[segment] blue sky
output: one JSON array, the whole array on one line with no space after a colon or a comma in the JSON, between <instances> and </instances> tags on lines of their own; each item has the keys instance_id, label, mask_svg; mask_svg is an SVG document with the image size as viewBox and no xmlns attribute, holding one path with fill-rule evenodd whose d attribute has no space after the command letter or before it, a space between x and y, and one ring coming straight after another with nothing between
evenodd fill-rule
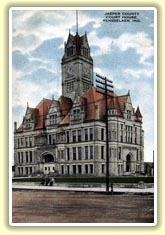
<instances>
[{"instance_id":1,"label":"blue sky","mask_svg":"<svg viewBox=\"0 0 165 235\"><path fill-rule=\"evenodd\" d=\"M145 161L152 161L152 154L154 143L154 48L154 10L119 10L115 11L106 9L107 10L79 10L79 34L81 35L87 32L88 39L94 63L94 79L96 72L113 80L115 88L115 92L119 95L127 94L130 89L132 103L135 108L139 105L143 116L143 126L145 133ZM16 121L20 124L26 109L27 101L30 107L35 107L43 98L52 98L52 94L57 100L61 94L61 61L64 51L64 42L67 40L69 29L74 35L76 30L76 15L75 10L34 10L24 9L13 9L12 14L12 86L13 122ZM103 22L106 12L134 13L138 13L137 18L141 21L139 22Z\"/></svg>"}]
</instances>

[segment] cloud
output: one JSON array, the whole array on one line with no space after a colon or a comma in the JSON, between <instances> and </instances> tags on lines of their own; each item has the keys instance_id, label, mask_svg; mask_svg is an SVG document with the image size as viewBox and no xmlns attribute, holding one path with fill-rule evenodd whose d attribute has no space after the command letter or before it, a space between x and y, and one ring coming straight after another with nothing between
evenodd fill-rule
<instances>
[{"instance_id":1,"label":"cloud","mask_svg":"<svg viewBox=\"0 0 165 235\"><path fill-rule=\"evenodd\" d=\"M29 62L28 58L26 58L28 57L24 55L19 51L14 51L12 57L12 63L14 64L12 64L14 68L19 70L25 68Z\"/></svg>"},{"instance_id":2,"label":"cloud","mask_svg":"<svg viewBox=\"0 0 165 235\"><path fill-rule=\"evenodd\" d=\"M146 77L151 79L152 77L153 79L153 68L139 69L134 69L128 68L124 70L125 75L129 77L131 76L131 80L132 78L137 79L139 79L143 77Z\"/></svg>"},{"instance_id":3,"label":"cloud","mask_svg":"<svg viewBox=\"0 0 165 235\"><path fill-rule=\"evenodd\" d=\"M92 52L92 56L97 56L105 54L109 54L111 53L113 40L112 38L105 36L101 38L99 38L96 31L95 30L91 32L88 34L89 42L90 40L90 45L95 47L96 48L94 52Z\"/></svg>"},{"instance_id":4,"label":"cloud","mask_svg":"<svg viewBox=\"0 0 165 235\"><path fill-rule=\"evenodd\" d=\"M154 51L153 44L152 40L150 39L147 33L143 32L138 32L134 34L128 33L124 33L119 37L116 39L114 39L114 45L120 49L121 51L125 51L131 48L135 50L137 54L141 55L140 56L139 63L143 64L149 59L153 56Z\"/></svg>"},{"instance_id":5,"label":"cloud","mask_svg":"<svg viewBox=\"0 0 165 235\"><path fill-rule=\"evenodd\" d=\"M14 39L13 48L15 50L19 50L23 51L27 53L35 49L41 45L45 40L56 38L61 38L63 42L66 39L69 29L76 27L76 16L75 11L69 11L70 14L68 18L68 11L60 11L42 10L44 11L26 10L28 11L23 11L19 13L19 11L13 14L13 41ZM81 11L79 14L81 15L81 19L79 22L79 26L80 28L85 26L91 22L94 28L97 28L101 26L100 21L97 17L91 17L90 14L86 14L85 12Z\"/></svg>"}]
</instances>

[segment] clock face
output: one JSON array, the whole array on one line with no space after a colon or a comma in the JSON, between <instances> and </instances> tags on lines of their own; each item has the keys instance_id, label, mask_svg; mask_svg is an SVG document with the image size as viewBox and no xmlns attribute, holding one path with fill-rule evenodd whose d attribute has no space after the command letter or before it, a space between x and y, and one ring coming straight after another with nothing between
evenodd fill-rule
<instances>
[{"instance_id":1,"label":"clock face","mask_svg":"<svg viewBox=\"0 0 165 235\"><path fill-rule=\"evenodd\" d=\"M66 73L67 77L70 77L74 75L74 70L72 65L70 65L66 67Z\"/></svg>"},{"instance_id":2,"label":"clock face","mask_svg":"<svg viewBox=\"0 0 165 235\"><path fill-rule=\"evenodd\" d=\"M87 65L83 65L82 68L82 75L85 77L89 78L90 76L90 67Z\"/></svg>"}]
</instances>

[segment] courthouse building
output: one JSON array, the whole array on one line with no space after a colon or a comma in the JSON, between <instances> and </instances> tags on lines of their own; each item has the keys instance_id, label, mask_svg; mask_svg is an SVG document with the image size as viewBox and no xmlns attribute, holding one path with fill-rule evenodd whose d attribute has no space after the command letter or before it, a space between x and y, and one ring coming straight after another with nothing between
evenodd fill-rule
<instances>
[{"instance_id":1,"label":"courthouse building","mask_svg":"<svg viewBox=\"0 0 165 235\"><path fill-rule=\"evenodd\" d=\"M42 99L40 103L35 107L31 107L27 104L26 111L21 125L17 127L17 122L14 123L14 154L15 176L25 176L41 174L53 174L61 176L105 176L106 172L106 131L105 116L106 112L105 107L105 93L94 86L93 81L93 61L86 33L82 37L77 32L74 36L69 32L68 39L64 46L64 53L61 64L62 74L62 96L57 100L53 99ZM131 101L130 93L120 96L112 92L108 92L108 119L109 131L108 135L109 147L109 173L111 176L128 175L136 173L142 173L144 170L144 139L143 141L144 132L142 128L142 115L138 106L135 110Z\"/></svg>"}]
</instances>

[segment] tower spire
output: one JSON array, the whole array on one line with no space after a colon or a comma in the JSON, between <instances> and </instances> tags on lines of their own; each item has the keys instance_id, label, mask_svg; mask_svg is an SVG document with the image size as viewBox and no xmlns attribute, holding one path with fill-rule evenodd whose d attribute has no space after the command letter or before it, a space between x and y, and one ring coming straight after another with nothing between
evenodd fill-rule
<instances>
[{"instance_id":1,"label":"tower spire","mask_svg":"<svg viewBox=\"0 0 165 235\"><path fill-rule=\"evenodd\" d=\"M78 34L78 10L76 10L76 34Z\"/></svg>"}]
</instances>

